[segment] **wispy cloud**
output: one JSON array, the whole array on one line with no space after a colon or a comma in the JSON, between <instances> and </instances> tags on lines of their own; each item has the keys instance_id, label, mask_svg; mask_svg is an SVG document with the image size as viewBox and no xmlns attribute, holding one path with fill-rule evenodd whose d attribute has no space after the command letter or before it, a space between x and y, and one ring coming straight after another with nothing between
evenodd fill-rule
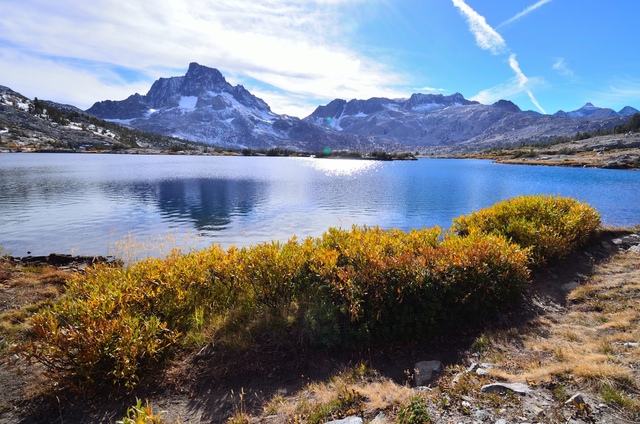
<instances>
[{"instance_id":1,"label":"wispy cloud","mask_svg":"<svg viewBox=\"0 0 640 424\"><path fill-rule=\"evenodd\" d=\"M403 81L401 76L387 63L366 57L345 43L335 44L350 27L343 24L346 8L355 7L364 0L176 0L158 0L152 3L117 0L99 0L90 4L83 0L68 0L54 4L46 0L32 0L28 2L8 2L0 15L0 53L4 52L4 58L16 58L15 50L20 52L20 61L2 61L0 80L6 84L16 80L16 73L9 71L30 62L41 66L32 66L28 72L32 81L38 81L49 86L62 80L71 81L81 73L95 83L88 92L79 91L74 98L62 97L85 107L98 100L118 98L125 87L113 85L114 69L126 69L139 75L138 81L146 84L147 89L154 80L170 71L183 72L191 61L220 69L233 84L251 81L250 91L262 91L275 112L299 115L304 110L311 112L313 99L368 97L392 94L398 97L410 94L396 91L392 88ZM92 69L93 77L71 65L68 60L79 60L103 65ZM303 94L308 101L293 105ZM51 89L33 94L43 97ZM66 91L75 91L67 84ZM34 87L33 83L24 83L28 87Z\"/></svg>"},{"instance_id":2,"label":"wispy cloud","mask_svg":"<svg viewBox=\"0 0 640 424\"><path fill-rule=\"evenodd\" d=\"M507 45L503 38L495 29L488 25L485 18L465 3L464 0L452 0L453 4L459 9L468 22L470 31L474 34L477 43L479 47L485 50L489 50L495 55L509 52ZM529 79L522 71L516 59L516 55L512 52L509 57L509 64L516 76L516 86L513 81L498 87L484 90L474 96L474 100L485 99L492 96L497 92L511 91L517 87L516 93L525 91L532 102L542 113L546 113L537 100L528 86ZM537 3L541 5L551 0L543 0Z\"/></svg>"},{"instance_id":3,"label":"wispy cloud","mask_svg":"<svg viewBox=\"0 0 640 424\"><path fill-rule=\"evenodd\" d=\"M628 105L638 108L638 100L640 97L640 79L617 79L598 92L594 92L590 93L585 97L597 105L601 104L608 105L613 108L621 108Z\"/></svg>"},{"instance_id":4,"label":"wispy cloud","mask_svg":"<svg viewBox=\"0 0 640 424\"><path fill-rule=\"evenodd\" d=\"M491 51L495 55L506 52L507 50L506 43L500 34L494 30L491 26L487 24L486 19L469 6L462 0L452 0L455 7L458 8L469 24L469 28L476 40L477 45L482 49Z\"/></svg>"},{"instance_id":5,"label":"wispy cloud","mask_svg":"<svg viewBox=\"0 0 640 424\"><path fill-rule=\"evenodd\" d=\"M552 69L558 72L561 76L568 77L574 77L574 73L569 67L564 58L558 58L554 63L552 66Z\"/></svg>"},{"instance_id":6,"label":"wispy cloud","mask_svg":"<svg viewBox=\"0 0 640 424\"><path fill-rule=\"evenodd\" d=\"M514 16L498 25L496 28L498 29L502 27L510 24L522 18L530 13L535 10L546 4L551 2L553 0L539 0L538 2L528 7Z\"/></svg>"}]
</instances>

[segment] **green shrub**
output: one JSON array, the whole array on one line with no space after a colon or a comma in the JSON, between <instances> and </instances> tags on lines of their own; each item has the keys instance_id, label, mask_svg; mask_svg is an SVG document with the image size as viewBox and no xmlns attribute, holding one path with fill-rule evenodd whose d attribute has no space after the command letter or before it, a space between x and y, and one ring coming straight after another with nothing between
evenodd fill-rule
<instances>
[{"instance_id":1,"label":"green shrub","mask_svg":"<svg viewBox=\"0 0 640 424\"><path fill-rule=\"evenodd\" d=\"M397 424L422 424L431 423L431 418L428 412L426 401L420 396L416 395L411 398L406 405L399 408L398 413L398 417Z\"/></svg>"},{"instance_id":2,"label":"green shrub","mask_svg":"<svg viewBox=\"0 0 640 424\"><path fill-rule=\"evenodd\" d=\"M529 249L534 267L541 267L549 261L557 260L566 256L577 247L585 243L596 229L600 226L600 217L597 211L586 204L570 198L540 195L533 195L519 197L504 201L482 210L454 219L452 231L465 236L472 233L501 234L524 248Z\"/></svg>"}]
</instances>

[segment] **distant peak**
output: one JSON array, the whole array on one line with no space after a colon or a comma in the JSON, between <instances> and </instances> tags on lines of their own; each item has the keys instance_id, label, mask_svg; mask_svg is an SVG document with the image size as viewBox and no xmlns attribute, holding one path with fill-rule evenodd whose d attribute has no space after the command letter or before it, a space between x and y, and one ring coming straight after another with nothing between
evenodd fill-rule
<instances>
[{"instance_id":1,"label":"distant peak","mask_svg":"<svg viewBox=\"0 0 640 424\"><path fill-rule=\"evenodd\" d=\"M587 102L582 108L582 109L589 108L593 108L595 107L591 102Z\"/></svg>"},{"instance_id":2,"label":"distant peak","mask_svg":"<svg viewBox=\"0 0 640 424\"><path fill-rule=\"evenodd\" d=\"M517 105L512 102L508 100L501 99L494 103L493 106L494 106L501 109L506 110L513 112L521 112L521 110Z\"/></svg>"}]
</instances>

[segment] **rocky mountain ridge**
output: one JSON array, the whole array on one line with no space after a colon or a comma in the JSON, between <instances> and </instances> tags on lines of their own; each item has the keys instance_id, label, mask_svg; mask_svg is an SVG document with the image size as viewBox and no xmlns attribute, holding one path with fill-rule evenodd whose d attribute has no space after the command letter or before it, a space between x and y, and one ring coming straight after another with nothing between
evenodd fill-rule
<instances>
[{"instance_id":1,"label":"rocky mountain ridge","mask_svg":"<svg viewBox=\"0 0 640 424\"><path fill-rule=\"evenodd\" d=\"M589 103L577 111L545 115L530 111L523 111L509 100L501 100L489 106L466 99L460 92L451 95L415 93L407 99L378 98L345 100L337 99L319 107L309 116L303 119L275 114L263 100L254 96L241 85L231 86L218 70L192 63L185 76L158 79L146 95L136 94L123 101L105 101L96 103L86 112L104 119L117 120L135 128L225 147L262 149L275 147L296 150L317 151L327 147L334 149L367 151L376 150L409 151L428 151L445 149L467 151L493 147L552 140L558 137L571 137L578 133L608 130L626 122L636 109L629 107L617 112L610 109L598 108Z\"/></svg>"},{"instance_id":2,"label":"rocky mountain ridge","mask_svg":"<svg viewBox=\"0 0 640 424\"><path fill-rule=\"evenodd\" d=\"M135 94L122 101L102 101L96 103L85 112L100 118L113 121L154 133L178 137L222 147L260 149L278 148L296 150L321 150L325 147L335 147L347 145L351 148L361 148L359 137L350 135L335 136L322 128L297 118L273 113L267 103L252 94L241 85L231 86L218 70L191 63L186 74L179 77L161 78L154 83L146 95Z\"/></svg>"},{"instance_id":3,"label":"rocky mountain ridge","mask_svg":"<svg viewBox=\"0 0 640 424\"><path fill-rule=\"evenodd\" d=\"M157 79L145 95L136 93L121 101L108 100L97 102L85 112L89 115L140 130L223 148L263 150L274 149L315 152L327 149L366 152L376 151L438 153L475 152L493 148L545 142L587 133L604 133L626 123L639 110L628 106L617 112L607 108L599 108L590 103L575 111L559 111L553 115L545 115L532 111L523 111L510 100L500 100L490 106L466 99L460 92L451 95L414 93L407 99L374 98L345 100L337 99L319 107L304 119L274 113L265 101L255 96L241 85L232 86L217 69L191 63L185 75ZM83 113L70 105L58 105L69 112Z\"/></svg>"}]
</instances>

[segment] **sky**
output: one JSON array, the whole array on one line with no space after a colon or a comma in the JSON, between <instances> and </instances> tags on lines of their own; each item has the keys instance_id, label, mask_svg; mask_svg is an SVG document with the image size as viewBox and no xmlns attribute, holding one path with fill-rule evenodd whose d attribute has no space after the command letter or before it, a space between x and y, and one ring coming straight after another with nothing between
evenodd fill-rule
<instances>
[{"instance_id":1,"label":"sky","mask_svg":"<svg viewBox=\"0 0 640 424\"><path fill-rule=\"evenodd\" d=\"M359 0L57 0L0 0L0 83L30 98L47 99L88 109L96 100L121 100L135 93L145 94L157 78L184 75L190 62L218 69L232 85L240 84L269 104L275 113L304 117L332 99L407 98L413 93L460 94L488 105L501 99L511 100L522 109L552 114L559 110L574 111L588 102L617 111L628 105L640 109L639 0Z\"/></svg>"}]
</instances>

